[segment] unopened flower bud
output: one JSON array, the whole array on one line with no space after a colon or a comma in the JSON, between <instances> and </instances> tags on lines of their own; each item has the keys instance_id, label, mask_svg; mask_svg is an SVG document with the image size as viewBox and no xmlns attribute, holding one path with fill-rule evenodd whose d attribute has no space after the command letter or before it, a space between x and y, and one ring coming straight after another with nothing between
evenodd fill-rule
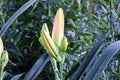
<instances>
[{"instance_id":1,"label":"unopened flower bud","mask_svg":"<svg viewBox=\"0 0 120 80\"><path fill-rule=\"evenodd\" d=\"M60 48L61 51L64 52L67 50L68 45L68 41L66 37L63 37Z\"/></svg>"},{"instance_id":2,"label":"unopened flower bud","mask_svg":"<svg viewBox=\"0 0 120 80\"><path fill-rule=\"evenodd\" d=\"M41 37L39 39L40 42L46 50L49 55L53 58L54 58L58 61L61 61L61 59L58 53L58 50L52 39L49 34L48 30L47 25L43 25L43 27L41 33Z\"/></svg>"},{"instance_id":3,"label":"unopened flower bud","mask_svg":"<svg viewBox=\"0 0 120 80\"><path fill-rule=\"evenodd\" d=\"M0 65L1 66L4 68L7 64L9 59L8 56L8 52L7 51L3 51L1 56Z\"/></svg>"},{"instance_id":4,"label":"unopened flower bud","mask_svg":"<svg viewBox=\"0 0 120 80\"><path fill-rule=\"evenodd\" d=\"M55 16L54 21L52 33L52 37L53 41L55 44L55 45L60 46L62 39L64 35L64 14L62 8L59 8Z\"/></svg>"}]
</instances>

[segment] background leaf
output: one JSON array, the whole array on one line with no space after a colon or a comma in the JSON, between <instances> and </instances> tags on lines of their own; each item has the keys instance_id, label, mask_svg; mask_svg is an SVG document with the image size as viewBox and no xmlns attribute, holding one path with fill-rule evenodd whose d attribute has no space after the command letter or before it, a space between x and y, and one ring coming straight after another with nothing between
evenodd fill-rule
<instances>
[{"instance_id":1,"label":"background leaf","mask_svg":"<svg viewBox=\"0 0 120 80\"><path fill-rule=\"evenodd\" d=\"M19 9L13 14L14 15L10 17L10 18L5 24L0 31L0 37L2 37L2 36L7 30L13 22L14 20L15 22L15 18L16 19L25 11L38 0L30 0L27 2Z\"/></svg>"},{"instance_id":2,"label":"background leaf","mask_svg":"<svg viewBox=\"0 0 120 80\"><path fill-rule=\"evenodd\" d=\"M80 65L79 66L78 68L73 75L72 74L71 80L78 80L80 78L84 71L85 70L92 59L97 51L98 51L100 46L102 45L105 40L105 38L99 40L98 41L95 46L91 49L89 53L87 53L87 54Z\"/></svg>"},{"instance_id":3,"label":"background leaf","mask_svg":"<svg viewBox=\"0 0 120 80\"><path fill-rule=\"evenodd\" d=\"M48 54L44 53L36 62L31 69L27 74L24 79L25 80L34 80L42 71L47 63L50 59L48 56Z\"/></svg>"},{"instance_id":4,"label":"background leaf","mask_svg":"<svg viewBox=\"0 0 120 80\"><path fill-rule=\"evenodd\" d=\"M18 74L14 76L11 80L17 80L24 74Z\"/></svg>"},{"instance_id":5,"label":"background leaf","mask_svg":"<svg viewBox=\"0 0 120 80\"><path fill-rule=\"evenodd\" d=\"M92 80L98 80L102 73L105 68L110 61L113 57L120 49L120 41L117 41L113 43L109 46L103 51L98 59L94 64L91 69L88 73L86 77L85 76L85 80L89 80L87 79Z\"/></svg>"},{"instance_id":6,"label":"background leaf","mask_svg":"<svg viewBox=\"0 0 120 80\"><path fill-rule=\"evenodd\" d=\"M41 27L43 23L47 23L50 33L52 32L52 28L55 14L58 8L62 7L64 12L65 18L65 36L68 38L69 44L66 54L66 58L65 63L64 70L63 72L65 73L64 77L68 76L67 77L67 79L70 80L71 76L75 72L82 62L86 55L90 52L91 48L95 47L97 39L98 41L99 39L97 38L103 38L101 37L105 36L109 37L107 45L104 41L99 47L93 48L97 50L94 54L98 53L98 54L102 52L103 48L116 41L120 40L120 32L119 28L120 22L120 5L119 0L92 0L94 1L88 0L0 0L0 27L1 31L0 35L2 38L4 45L4 49L8 51L9 55L9 59L10 59L8 64L4 70L7 73L4 79L9 80L16 75L24 73L22 77L19 78L23 80L24 76L31 70L35 62L46 52L41 45L38 40L40 36ZM104 75L103 73L100 77L101 80L107 79L105 80L120 80L120 76L119 78L120 72L120 52L118 52L118 54L114 56L106 67L105 71L104 69ZM45 65L41 72L39 76L36 77L37 80L53 80L54 78L52 67L50 63L46 64L48 65ZM90 62L89 66L81 72L84 72L81 74L83 79L85 73L88 72L91 67L90 64L93 65L94 59L93 62ZM20 13L18 11L21 9ZM29 2L30 4L27 3Z\"/></svg>"}]
</instances>

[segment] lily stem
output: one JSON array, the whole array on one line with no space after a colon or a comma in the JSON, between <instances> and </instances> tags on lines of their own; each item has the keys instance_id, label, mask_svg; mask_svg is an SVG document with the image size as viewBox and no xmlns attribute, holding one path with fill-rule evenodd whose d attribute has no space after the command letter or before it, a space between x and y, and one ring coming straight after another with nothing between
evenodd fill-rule
<instances>
[{"instance_id":1,"label":"lily stem","mask_svg":"<svg viewBox=\"0 0 120 80\"><path fill-rule=\"evenodd\" d=\"M57 63L55 59L53 58L51 58L51 61L54 72L55 76L55 80L61 80L59 77L59 71L57 67Z\"/></svg>"},{"instance_id":2,"label":"lily stem","mask_svg":"<svg viewBox=\"0 0 120 80\"><path fill-rule=\"evenodd\" d=\"M0 80L2 80L3 76L3 68L4 67L0 66Z\"/></svg>"},{"instance_id":3,"label":"lily stem","mask_svg":"<svg viewBox=\"0 0 120 80\"><path fill-rule=\"evenodd\" d=\"M60 76L61 80L63 80L63 63L60 63Z\"/></svg>"},{"instance_id":4,"label":"lily stem","mask_svg":"<svg viewBox=\"0 0 120 80\"><path fill-rule=\"evenodd\" d=\"M63 80L64 80L63 74L64 64L65 58L65 54L63 53L61 53L62 62L61 60L60 65L60 79Z\"/></svg>"}]
</instances>

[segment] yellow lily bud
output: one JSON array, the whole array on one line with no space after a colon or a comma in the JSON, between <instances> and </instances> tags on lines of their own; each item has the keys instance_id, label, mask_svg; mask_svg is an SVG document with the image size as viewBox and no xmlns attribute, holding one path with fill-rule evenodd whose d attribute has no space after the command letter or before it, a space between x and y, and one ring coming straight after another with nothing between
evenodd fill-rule
<instances>
[{"instance_id":1,"label":"yellow lily bud","mask_svg":"<svg viewBox=\"0 0 120 80\"><path fill-rule=\"evenodd\" d=\"M68 41L66 37L63 37L60 48L61 51L64 52L67 50L68 45Z\"/></svg>"},{"instance_id":2,"label":"yellow lily bud","mask_svg":"<svg viewBox=\"0 0 120 80\"><path fill-rule=\"evenodd\" d=\"M53 41L55 44L55 45L60 46L64 33L64 16L62 8L59 8L55 16L54 21L52 33L52 37Z\"/></svg>"},{"instance_id":3,"label":"yellow lily bud","mask_svg":"<svg viewBox=\"0 0 120 80\"><path fill-rule=\"evenodd\" d=\"M61 59L58 53L58 50L52 39L49 34L48 31L46 31L47 28L48 30L47 25L43 25L43 27L41 33L41 37L39 39L40 42L46 50L50 56L54 58L58 61L61 61Z\"/></svg>"},{"instance_id":4,"label":"yellow lily bud","mask_svg":"<svg viewBox=\"0 0 120 80\"><path fill-rule=\"evenodd\" d=\"M3 51L3 54L2 52L0 63L1 61L0 65L4 68L7 64L9 59L8 56L8 52L7 51Z\"/></svg>"},{"instance_id":5,"label":"yellow lily bud","mask_svg":"<svg viewBox=\"0 0 120 80\"><path fill-rule=\"evenodd\" d=\"M1 56L1 55L3 51L3 43L1 37L0 40L0 58Z\"/></svg>"}]
</instances>

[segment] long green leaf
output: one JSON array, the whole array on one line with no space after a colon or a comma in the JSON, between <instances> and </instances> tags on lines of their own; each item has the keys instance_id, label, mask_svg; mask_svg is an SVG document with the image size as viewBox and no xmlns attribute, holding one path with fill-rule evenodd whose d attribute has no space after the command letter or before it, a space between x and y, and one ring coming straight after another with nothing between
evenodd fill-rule
<instances>
[{"instance_id":1,"label":"long green leaf","mask_svg":"<svg viewBox=\"0 0 120 80\"><path fill-rule=\"evenodd\" d=\"M17 80L24 74L18 74L14 76L11 80Z\"/></svg>"},{"instance_id":2,"label":"long green leaf","mask_svg":"<svg viewBox=\"0 0 120 80\"><path fill-rule=\"evenodd\" d=\"M24 79L25 80L34 80L42 71L47 63L50 59L48 55L48 53L47 55L46 53L42 55L36 62L31 69L27 74Z\"/></svg>"},{"instance_id":3,"label":"long green leaf","mask_svg":"<svg viewBox=\"0 0 120 80\"><path fill-rule=\"evenodd\" d=\"M100 57L98 59L94 64L91 69L86 76L84 80L98 80L102 73L105 68L110 61L113 57L120 49L120 41L117 41L113 43L109 46L102 52Z\"/></svg>"},{"instance_id":4,"label":"long green leaf","mask_svg":"<svg viewBox=\"0 0 120 80\"><path fill-rule=\"evenodd\" d=\"M107 42L106 40L98 49L94 55L90 62L82 74L82 77L81 75L80 79L84 78L84 75L87 74L88 70L89 71L96 60L96 59L100 52L105 46Z\"/></svg>"},{"instance_id":5,"label":"long green leaf","mask_svg":"<svg viewBox=\"0 0 120 80\"><path fill-rule=\"evenodd\" d=\"M38 0L30 0L27 2L20 8L15 12L5 24L0 31L0 37L2 37L2 36L7 30L14 21L25 11Z\"/></svg>"},{"instance_id":6,"label":"long green leaf","mask_svg":"<svg viewBox=\"0 0 120 80\"><path fill-rule=\"evenodd\" d=\"M85 57L80 65L74 74L72 75L71 80L78 80L81 76L84 71L93 57L94 55L101 45L106 39L105 38L103 39L98 40L98 42L96 44Z\"/></svg>"}]
</instances>

